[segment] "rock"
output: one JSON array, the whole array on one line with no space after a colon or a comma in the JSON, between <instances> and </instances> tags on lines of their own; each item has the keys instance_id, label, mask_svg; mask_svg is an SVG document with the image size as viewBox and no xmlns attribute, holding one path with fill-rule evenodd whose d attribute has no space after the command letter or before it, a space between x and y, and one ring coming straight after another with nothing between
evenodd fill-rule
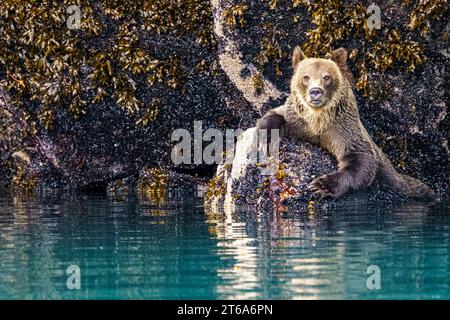
<instances>
[{"instance_id":1,"label":"rock","mask_svg":"<svg viewBox=\"0 0 450 320\"><path fill-rule=\"evenodd\" d=\"M62 6L38 15L42 21L25 25L19 15L12 15L0 22L4 35L0 41L0 185L6 186L15 181L25 189L37 185L53 188L71 188L76 189L105 188L116 181L136 177L146 167L162 167L192 175L199 172L208 175L215 167L187 165L175 168L170 159L170 152L173 146L170 137L174 129L183 128L192 131L194 120L203 120L203 128L250 128L267 110L281 105L288 94L291 71L290 55L295 45L305 44L315 27L309 6L317 5L328 11L330 4L365 10L364 3L355 0L344 2L216 0L163 1L146 3L156 7L158 21L148 24L148 15L139 8L125 8L120 4L91 3L82 11L89 15L81 30L67 32L55 18L67 14ZM364 41L364 31L333 37L333 41L317 47L315 54L322 55L327 47L345 47L357 56L350 60L350 66L360 86L366 75L368 87L355 92L362 120L374 140L385 152L399 171L421 179L445 197L450 194L450 154L448 142L450 131L448 104L448 26L445 9L425 15L419 3L407 5L402 1L386 0L378 3L382 11L382 29L369 41ZM78 100L67 97L58 101L43 101L66 88L61 84L74 80L64 72L54 71L57 81L32 67L43 57L43 49L36 50L37 41L27 42L27 28L34 25L37 29L33 31L45 45L44 35L67 44L49 52L44 60L53 67L58 68L58 51L65 52L69 64L77 76L81 94L79 98L87 103L74 113L72 102ZM416 55L426 54L429 60L407 73L408 62L396 61L384 71L376 70L371 62L375 57L396 58L387 47L377 54L363 56L377 44L381 45L394 41L397 49L405 38L416 40L424 49ZM142 105L140 109L132 112L118 102L115 76L128 79ZM144 68L157 68L155 73L125 71L121 61L129 59L127 47L152 58ZM104 100L93 102L96 91L91 91L93 73L107 71ZM406 26L413 11L431 28L424 36L419 30L409 30ZM324 171L329 170L327 159L318 149L296 141L289 143L299 151L320 155ZM156 118L143 125L143 118L153 104L158 104ZM312 169L294 161L290 170L298 165L307 177ZM340 20L339 25L323 26L325 30L335 30L346 22ZM230 8L237 5L242 7L230 15ZM18 64L12 57L28 58ZM37 9L25 7L19 14ZM156 80L149 86L149 81L157 72ZM393 29L399 33L399 40L391 33ZM40 95L40 89L47 90L49 94ZM30 99L31 93L37 94L38 99ZM0 5L3 9L10 4L6 2ZM102 27L96 31L97 23ZM77 60L80 55L86 59Z\"/></svg>"},{"instance_id":2,"label":"rock","mask_svg":"<svg viewBox=\"0 0 450 320\"><path fill-rule=\"evenodd\" d=\"M207 184L203 179L199 179L191 175L181 173L167 169L165 170L153 168L150 169L144 168L139 172L139 177L128 177L123 179L119 179L109 183L107 187L107 191L108 195L114 198L124 198L137 196L143 200L147 200L157 204L167 204L181 200L191 202L196 199L198 188L200 183Z\"/></svg>"},{"instance_id":3,"label":"rock","mask_svg":"<svg viewBox=\"0 0 450 320\"><path fill-rule=\"evenodd\" d=\"M241 121L235 116L239 114L236 109L242 108L240 98L232 99L234 89L223 82L223 77L209 79L200 77L187 84L193 91L189 99L178 93L170 97L174 106L167 105L160 113L157 121L144 128L135 122L133 118L112 101L103 102L96 105L91 105L87 115L76 121L68 114L62 111L55 121L54 129L49 131L37 125L37 132L26 132L24 140L20 141L20 149L30 149L30 170L42 186L54 188L89 188L96 185L101 186L115 180L134 175L144 166L171 166L170 153L174 144L170 141L172 131L179 128L184 128L191 131L195 120L202 120L204 128L224 128L230 126L238 126ZM4 134L17 130L12 128L22 126L22 120L9 119L7 124L11 129ZM10 144L3 143L3 158L16 151L9 149ZM250 117L242 117L244 123ZM195 166L184 166L188 169ZM231 92L226 93L228 87Z\"/></svg>"},{"instance_id":4,"label":"rock","mask_svg":"<svg viewBox=\"0 0 450 320\"><path fill-rule=\"evenodd\" d=\"M376 33L373 41L366 41L364 33L353 30L346 36L344 28L350 29L358 23L344 17L344 11L348 10L350 17L357 17L360 9L364 16L366 10L365 3L358 1L342 2L292 2L286 1L256 2L248 0L214 0L213 5L216 11L214 22L221 55L234 57L234 62L229 64L240 70L249 70L240 73L241 78L236 80L236 72L227 72L227 66L222 66L231 80L242 93L255 112L261 114L282 104L289 90L289 81L292 74L290 56L295 46L315 43L308 34L318 26L311 23L313 11L317 20L324 21L321 34L325 37L325 32L335 32L328 44L318 45L314 55L322 56L325 51L344 46L350 53L349 66L355 77L355 92L362 122L377 145L381 147L399 172L413 176L425 182L443 197L448 197L450 193L450 151L448 142L450 137L450 118L448 110L448 43L449 25L445 17L448 8L443 1L439 2L445 9L436 8L425 15L420 3L407 5L391 0L378 2L382 16L382 29ZM395 55L390 53L393 48L412 46L404 52L412 52L415 44L424 49L415 55L426 55L427 59L424 63L410 61L407 56L400 58L384 71L375 68L370 57L377 43L385 48L375 54L376 58L395 61ZM413 29L405 28L414 14L432 29L428 33L419 28ZM234 11L238 6L243 14L233 12L237 21L244 21L234 25L219 18ZM326 24L328 19L319 19L317 15L331 16L340 11L339 24ZM260 77L261 92L259 96L254 88L248 88L256 75ZM337 27L344 36L337 36ZM414 72L406 71L412 64ZM363 85L363 77L367 77L367 84ZM357 91L356 82L361 88Z\"/></svg>"},{"instance_id":5,"label":"rock","mask_svg":"<svg viewBox=\"0 0 450 320\"><path fill-rule=\"evenodd\" d=\"M27 126L21 111L15 108L12 104L9 96L0 83L0 190L8 187L13 176L13 172L17 166L29 162L29 157L26 144L24 142L26 138ZM14 161L18 165L13 165Z\"/></svg>"},{"instance_id":6,"label":"rock","mask_svg":"<svg viewBox=\"0 0 450 320\"><path fill-rule=\"evenodd\" d=\"M116 4L84 3L82 13L93 11L87 24L93 21L102 25L98 35L86 32L85 26L80 30L69 33L60 26L51 33L46 32L52 28L52 15L43 15L42 20L50 22L40 37L61 37L58 41L77 44L61 58L57 53L50 53L44 58L40 55L42 50L35 51L24 48L25 54L12 53L6 50L20 51L23 44L7 45L0 42L0 62L6 61L4 66L0 63L0 91L11 96L7 108L3 102L0 106L0 124L2 131L0 138L0 146L2 153L0 168L5 184L11 184L16 170L18 158L10 156L17 151L26 150L29 162L24 168L23 180L34 181L42 188L105 189L108 183L137 175L145 167L173 167L170 155L174 143L169 138L175 129L183 128L192 131L194 121L203 121L203 127L222 129L236 127L245 128L253 124L256 118L249 104L217 65L216 51L212 35L212 12L207 2L196 0L183 2L166 1L166 7L155 2L149 10L156 10L161 16L155 27L145 28L140 24L145 17L140 8L107 8ZM81 95L80 99L88 102L87 106L72 104L75 99L65 97L56 102L43 103L52 93L64 92L61 87L42 95L39 90L47 89L47 83L38 88L34 85L46 77L34 69L34 62L42 58L50 64L56 59L68 59L63 67L76 73ZM121 59L131 59L131 53L125 49L129 45L132 53L138 50L153 59L143 66L151 71L139 73L124 70ZM129 109L119 103L122 77L135 87L134 93L141 103L140 110ZM18 55L27 59L26 68L20 70L28 76L23 80L17 80L22 74L7 76L14 68L8 57ZM12 38L18 38L23 32L20 18L10 17L5 24L5 33ZM110 70L104 84L93 83L93 76L104 69L96 64L102 61ZM155 119L143 122L147 107L157 104ZM103 100L94 102L95 91L92 87L107 90ZM183 170L197 172L196 165L182 165ZM56 8L53 16L66 14L63 6ZM61 76L61 82L48 84L59 86L63 80L72 80L56 72L55 77ZM32 101L28 92L33 90L37 98ZM171 22L171 9L178 18ZM212 44L202 44L201 39L211 40ZM15 137L18 130L22 132L20 141ZM153 84L149 84L152 76L157 78ZM18 83L21 87L9 89ZM155 30L157 26L168 30ZM84 58L77 64L80 55ZM123 18L115 18L116 13ZM7 41L5 36L0 41Z\"/></svg>"},{"instance_id":7,"label":"rock","mask_svg":"<svg viewBox=\"0 0 450 320\"><path fill-rule=\"evenodd\" d=\"M244 97L260 115L262 110L268 104L286 97L286 93L279 90L271 82L266 79L262 78L261 90L257 90L251 80L252 76L258 74L258 70L252 62L244 62L243 57L240 51L239 43L236 43L232 36L230 36L230 31L224 22L226 14L226 10L233 6L233 1L213 0L211 2L213 8L214 22L214 32L217 38L218 44L218 57L220 66L234 86L242 93Z\"/></svg>"},{"instance_id":8,"label":"rock","mask_svg":"<svg viewBox=\"0 0 450 320\"><path fill-rule=\"evenodd\" d=\"M270 174L262 171L268 167L253 160L251 156L258 144L256 128L250 128L239 137L234 159L231 165L227 164L220 165L206 198L205 203L208 209L214 212L222 212L232 213L238 210L293 212L329 208L333 206L354 203L369 203L381 202L385 205L404 203L406 199L377 180L368 188L347 194L338 200L324 200L312 194L308 189L308 185L314 178L337 170L337 164L333 157L323 150L308 143L291 138L284 138L280 145L280 160L278 168ZM273 163L269 160L266 164Z\"/></svg>"}]
</instances>

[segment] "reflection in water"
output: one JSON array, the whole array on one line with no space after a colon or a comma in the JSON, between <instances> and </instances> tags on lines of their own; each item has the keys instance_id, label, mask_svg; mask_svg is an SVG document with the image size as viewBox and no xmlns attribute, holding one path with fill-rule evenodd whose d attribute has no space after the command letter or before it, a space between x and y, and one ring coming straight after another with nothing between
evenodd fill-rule
<instances>
[{"instance_id":1,"label":"reflection in water","mask_svg":"<svg viewBox=\"0 0 450 320\"><path fill-rule=\"evenodd\" d=\"M37 208L29 204L14 199L12 203L15 210L9 210L1 211L1 219L9 218L13 223L5 224L0 222L0 257L2 277L1 288L12 293L12 295L21 292L32 292L34 288L42 285L47 288L46 297L57 299L60 298L54 286L49 273L50 265L54 265L58 263L53 259L52 252L56 239L50 235L55 226L55 222L51 219L46 219L44 223L37 220L45 208ZM16 238L25 234L30 234L30 240L25 246L17 243ZM30 259L29 251L34 251L36 259ZM38 292L34 298L41 298ZM31 298L28 294L23 298ZM39 245L45 242L45 246ZM14 253L12 256L7 253Z\"/></svg>"},{"instance_id":2,"label":"reflection in water","mask_svg":"<svg viewBox=\"0 0 450 320\"><path fill-rule=\"evenodd\" d=\"M449 261L450 226L449 205L440 204L430 208L419 205L412 205L394 209L356 205L334 208L323 212L271 214L267 213L237 212L225 214L204 209L196 201L181 199L163 204L144 199L123 198L122 202L105 197L80 196L69 198L44 198L23 200L0 197L0 298L113 299L185 299L262 299L379 298L450 298ZM74 263L82 269L81 290L67 290L65 269ZM382 290L369 290L366 285L367 275L366 270L370 264L381 267Z\"/></svg>"},{"instance_id":3,"label":"reflection in water","mask_svg":"<svg viewBox=\"0 0 450 320\"><path fill-rule=\"evenodd\" d=\"M305 299L355 298L441 298L450 296L449 261L449 208L443 205L433 208L420 204L413 204L394 209L384 208L369 208L358 205L334 208L328 211L309 214L231 213L207 212L207 222L216 226L213 233L218 239L219 255L234 255L235 263L228 268L218 270L219 277L226 280L219 288L221 298L268 298ZM381 268L383 290L369 290L366 283L369 275L366 268L371 265L377 265Z\"/></svg>"},{"instance_id":4,"label":"reflection in water","mask_svg":"<svg viewBox=\"0 0 450 320\"><path fill-rule=\"evenodd\" d=\"M219 240L217 244L218 247L217 254L224 257L232 257L235 261L229 268L221 268L217 270L219 277L223 280L223 284L218 284L217 291L220 296L224 295L230 299L252 299L257 298L258 280L258 274L257 265L258 259L257 254L256 239L249 237L246 231L246 223L233 220L232 216L227 214L223 215L215 215L208 216L208 222L214 224L214 234Z\"/></svg>"}]
</instances>

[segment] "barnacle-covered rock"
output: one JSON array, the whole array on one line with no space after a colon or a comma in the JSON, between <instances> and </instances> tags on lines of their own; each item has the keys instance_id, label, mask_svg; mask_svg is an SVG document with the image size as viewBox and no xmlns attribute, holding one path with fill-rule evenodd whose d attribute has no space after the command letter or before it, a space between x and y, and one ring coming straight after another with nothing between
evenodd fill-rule
<instances>
[{"instance_id":1,"label":"barnacle-covered rock","mask_svg":"<svg viewBox=\"0 0 450 320\"><path fill-rule=\"evenodd\" d=\"M73 188L78 189L105 188L108 183L138 174L143 167L171 166L170 151L174 144L170 139L172 131L179 128L192 130L194 120L202 121L205 128L222 128L251 125L257 117L249 111L249 106L218 66L211 5L205 0L171 1L138 0L131 7L127 1L42 1L29 0L0 2L0 78L3 88L10 98L8 109L1 105L1 125L2 171L12 172L1 175L11 185L15 167L22 167L21 179L38 182L38 186ZM74 29L65 25L73 18L67 8L72 5L78 5L81 11L81 23ZM13 131L22 126L26 127L19 141ZM28 154L25 162L10 156L19 151L18 155ZM186 165L186 170L195 167Z\"/></svg>"},{"instance_id":2,"label":"barnacle-covered rock","mask_svg":"<svg viewBox=\"0 0 450 320\"><path fill-rule=\"evenodd\" d=\"M447 0L417 1L385 0L376 3L380 10L381 28L371 28L368 22L373 12L369 10L370 2L357 0L347 1L325 0L321 1L279 0L254 1L246 0L215 0L215 22L219 31L218 43L225 53L232 52L232 57L238 57L240 65L245 66L240 74L242 78L237 81L230 77L256 112L262 114L271 108L279 106L289 91L289 81L292 74L290 56L294 47L299 44L308 56L324 57L335 48L342 47L348 49L350 68L353 74L355 92L363 123L374 140L390 158L398 171L417 177L445 197L450 193L450 150L448 144L450 133L448 105L448 43L449 35L448 12L449 8ZM232 12L237 19L245 19L245 24L225 23ZM238 5L246 10L232 10Z\"/></svg>"},{"instance_id":3,"label":"barnacle-covered rock","mask_svg":"<svg viewBox=\"0 0 450 320\"><path fill-rule=\"evenodd\" d=\"M10 126L12 114L7 110L6 105L9 102L5 99L7 98L6 92L0 86L0 158L0 189L4 188L7 184L8 179L10 175L9 170L7 166L7 162L10 156L9 149L9 140L11 136L10 132Z\"/></svg>"},{"instance_id":4,"label":"barnacle-covered rock","mask_svg":"<svg viewBox=\"0 0 450 320\"><path fill-rule=\"evenodd\" d=\"M166 168L145 168L141 169L138 175L115 180L107 184L107 194L111 197L119 200L137 196L144 201L148 201L153 204L163 204L167 205L180 200L186 202L194 201L198 197L199 184L206 184L206 180L187 174L180 173Z\"/></svg>"},{"instance_id":5,"label":"barnacle-covered rock","mask_svg":"<svg viewBox=\"0 0 450 320\"><path fill-rule=\"evenodd\" d=\"M4 84L0 82L0 189L5 189L10 186L19 191L29 192L33 189L35 182L32 176L28 177L31 150L26 142L29 132L33 130L28 125L26 121L27 115L12 105L9 95L4 88Z\"/></svg>"},{"instance_id":6,"label":"barnacle-covered rock","mask_svg":"<svg viewBox=\"0 0 450 320\"><path fill-rule=\"evenodd\" d=\"M333 157L323 150L308 143L291 138L285 138L281 141L279 162L275 164L272 159L258 163L253 156L258 142L256 127L245 131L239 139L236 148L236 152L232 164L224 164L219 166L216 174L209 186L205 199L205 204L208 209L214 212L225 212L232 213L238 210L286 212L303 212L324 209L345 203L382 203L386 205L400 204L408 200L377 179L371 186L365 189L351 192L337 200L323 199L315 195L307 187L314 178L337 170L337 164ZM266 171L270 165L275 165L271 172Z\"/></svg>"},{"instance_id":7,"label":"barnacle-covered rock","mask_svg":"<svg viewBox=\"0 0 450 320\"><path fill-rule=\"evenodd\" d=\"M0 102L0 183L27 192L36 186L79 188L106 187L109 183L136 176L146 167L171 167L170 151L174 144L170 139L172 131L179 128L192 129L194 120L202 120L204 128L250 128L265 111L281 104L288 94L290 74L290 55L294 46L300 44L309 55L324 56L331 50L341 46L348 49L362 121L377 144L381 146L400 172L410 173L426 182L444 196L449 194L450 153L448 143L450 128L447 102L448 90L448 0L414 1L389 0L376 2L381 10L381 29L368 30L368 1L236 0L135 0L131 6L124 0L81 1L51 0L0 1L0 87L9 98L9 103ZM82 11L80 25L73 29L68 26L71 5L78 5ZM184 165L183 170L196 170L196 165Z\"/></svg>"}]
</instances>

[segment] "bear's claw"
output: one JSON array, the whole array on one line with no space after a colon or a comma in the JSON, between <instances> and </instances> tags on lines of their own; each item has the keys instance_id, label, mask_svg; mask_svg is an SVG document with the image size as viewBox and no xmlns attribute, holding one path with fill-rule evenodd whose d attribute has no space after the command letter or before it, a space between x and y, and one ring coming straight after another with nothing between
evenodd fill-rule
<instances>
[{"instance_id":1,"label":"bear's claw","mask_svg":"<svg viewBox=\"0 0 450 320\"><path fill-rule=\"evenodd\" d=\"M333 173L332 174L328 174L314 179L309 185L309 190L313 192L313 194L321 196L323 198L339 198L338 189L338 176Z\"/></svg>"}]
</instances>

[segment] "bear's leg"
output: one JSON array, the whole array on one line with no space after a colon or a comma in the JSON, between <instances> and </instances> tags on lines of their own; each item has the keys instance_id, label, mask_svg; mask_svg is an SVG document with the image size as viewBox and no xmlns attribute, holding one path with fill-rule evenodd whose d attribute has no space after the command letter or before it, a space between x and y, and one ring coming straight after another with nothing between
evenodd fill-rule
<instances>
[{"instance_id":1,"label":"bear's leg","mask_svg":"<svg viewBox=\"0 0 450 320\"><path fill-rule=\"evenodd\" d=\"M280 130L280 134L279 135L281 138L285 128L286 122L285 118L281 115L273 111L268 111L263 117L258 120L256 124L258 129L267 129L269 134L271 129L276 129Z\"/></svg>"},{"instance_id":2,"label":"bear's leg","mask_svg":"<svg viewBox=\"0 0 450 320\"><path fill-rule=\"evenodd\" d=\"M343 157L339 163L339 170L314 179L309 186L311 191L323 197L331 197L337 199L351 190L354 190L369 186L373 181L376 175L378 169L376 160L372 154L368 152L354 152Z\"/></svg>"},{"instance_id":3,"label":"bear's leg","mask_svg":"<svg viewBox=\"0 0 450 320\"><path fill-rule=\"evenodd\" d=\"M273 111L268 111L262 118L258 120L256 124L258 129L267 129L267 141L270 141L272 143L278 143L281 141L272 141L271 130L278 130L278 136L280 140L284 134L286 125L286 121L283 116ZM268 155L271 149L269 144L267 144L268 148Z\"/></svg>"}]
</instances>

